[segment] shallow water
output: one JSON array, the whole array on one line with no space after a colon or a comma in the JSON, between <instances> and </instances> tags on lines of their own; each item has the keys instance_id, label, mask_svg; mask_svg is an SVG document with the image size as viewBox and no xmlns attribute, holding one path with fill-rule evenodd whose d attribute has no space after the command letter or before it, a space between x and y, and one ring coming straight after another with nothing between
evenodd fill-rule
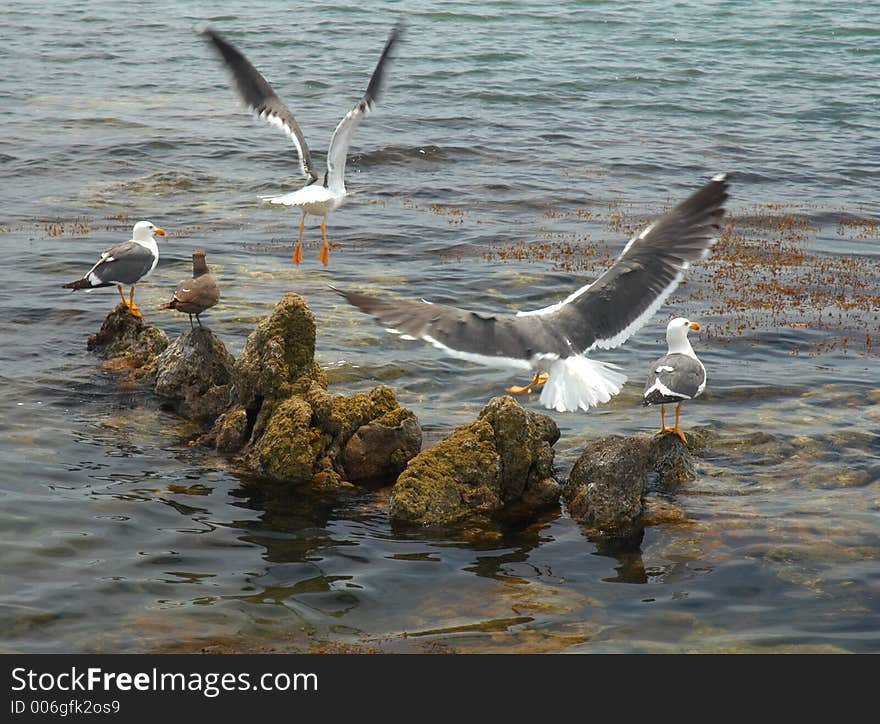
<instances>
[{"instance_id":1,"label":"shallow water","mask_svg":"<svg viewBox=\"0 0 880 724\"><path fill-rule=\"evenodd\" d=\"M272 1L257 5L198 3L16 3L4 12L0 82L0 245L6 262L0 270L0 471L0 649L7 651L296 650L465 651L880 651L880 394L876 382L879 303L867 296L877 289L879 9L826 2L734 3L491 3L368 3L358 10L326 4L298 8ZM157 309L188 270L191 251L201 246L222 282L223 300L203 319L237 354L254 323L288 290L304 295L319 320L318 354L335 392L350 393L389 383L436 441L514 381L506 374L439 357L420 345L394 339L327 291L327 284L429 298L478 309L535 308L567 295L623 246L629 232L721 170L733 172L730 234L785 260L748 262L737 252L710 258L636 337L601 358L622 364L632 381L613 402L587 414L552 414L562 430L556 458L564 475L587 440L607 432L629 434L654 430L656 413L638 406L642 373L662 351L666 319L680 313L706 324L694 344L710 372L707 394L684 410L684 424L711 435L694 482L654 498L677 509L680 522L649 526L637 551L593 543L561 508L532 523L467 541L394 529L385 512L388 491L356 493L330 500L256 489L220 456L186 445L187 429L144 391L120 389L84 346L114 303L114 290L75 294L60 289L143 217L169 230L158 269L136 294L143 311L173 337L187 327L186 317ZM355 133L346 181L352 196L327 224L336 246L327 271L315 261L320 231L310 222L303 266L289 263L298 218L255 197L297 184L292 147L276 130L254 123L238 106L219 65L192 28L208 21L245 51L295 111L319 165L333 126L361 94L388 30L405 8L409 27L380 104ZM778 278L789 286L764 306L742 290Z\"/></svg>"}]
</instances>

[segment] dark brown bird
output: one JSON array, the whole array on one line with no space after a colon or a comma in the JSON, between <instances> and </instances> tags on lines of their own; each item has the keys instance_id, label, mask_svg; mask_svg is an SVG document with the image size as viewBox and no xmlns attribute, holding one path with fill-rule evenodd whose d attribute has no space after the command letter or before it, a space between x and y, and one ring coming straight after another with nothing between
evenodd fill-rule
<instances>
[{"instance_id":1,"label":"dark brown bird","mask_svg":"<svg viewBox=\"0 0 880 724\"><path fill-rule=\"evenodd\" d=\"M192 318L193 314L201 327L199 316L202 312L216 304L220 297L219 287L214 276L210 273L206 263L206 251L198 250L192 253L193 269L193 278L179 282L172 299L169 303L160 306L164 309L173 309L188 314L192 328L194 328Z\"/></svg>"}]
</instances>

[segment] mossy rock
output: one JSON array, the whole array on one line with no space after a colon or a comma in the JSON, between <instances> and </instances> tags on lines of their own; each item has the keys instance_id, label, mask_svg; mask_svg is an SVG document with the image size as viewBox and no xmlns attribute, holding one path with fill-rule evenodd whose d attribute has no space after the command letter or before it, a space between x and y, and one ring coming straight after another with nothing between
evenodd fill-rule
<instances>
[{"instance_id":1,"label":"mossy rock","mask_svg":"<svg viewBox=\"0 0 880 724\"><path fill-rule=\"evenodd\" d=\"M501 461L495 446L495 433L488 421L478 420L468 425L458 428L448 437L433 447L412 459L395 484L390 505L390 516L397 521L429 525L443 525L478 516L491 516L502 507L500 476Z\"/></svg>"},{"instance_id":2,"label":"mossy rock","mask_svg":"<svg viewBox=\"0 0 880 724\"><path fill-rule=\"evenodd\" d=\"M226 412L217 419L211 432L209 438L219 451L227 453L236 452L244 446L249 436L247 411L242 407L236 407Z\"/></svg>"},{"instance_id":3,"label":"mossy rock","mask_svg":"<svg viewBox=\"0 0 880 724\"><path fill-rule=\"evenodd\" d=\"M559 437L559 430L551 418L526 410L510 397L494 397L484 408L476 421L455 429L449 437L413 458L394 486L390 508L391 517L398 522L434 525L479 521L497 517L526 517L541 509L558 503L561 487L553 475L553 445Z\"/></svg>"},{"instance_id":4,"label":"mossy rock","mask_svg":"<svg viewBox=\"0 0 880 724\"><path fill-rule=\"evenodd\" d=\"M326 377L314 361L316 330L314 316L301 295L288 292L276 305L271 315L259 323L249 336L244 348L235 363L234 372L234 389L239 403L249 409L258 399L287 397L294 392L306 392L314 380L326 386Z\"/></svg>"},{"instance_id":5,"label":"mossy rock","mask_svg":"<svg viewBox=\"0 0 880 724\"><path fill-rule=\"evenodd\" d=\"M480 413L479 418L489 422L495 434L496 447L502 462L501 477L502 496L505 501L514 501L521 498L530 480L553 478L553 456L552 445L558 441L560 434L558 427L552 418L525 409L509 396L493 398Z\"/></svg>"},{"instance_id":6,"label":"mossy rock","mask_svg":"<svg viewBox=\"0 0 880 724\"><path fill-rule=\"evenodd\" d=\"M264 433L255 443L253 449L247 454L247 458L256 472L276 480L296 483L311 482L318 457L320 432L311 426L312 411L310 407L302 398L292 397L280 403L273 411L267 422Z\"/></svg>"}]
</instances>

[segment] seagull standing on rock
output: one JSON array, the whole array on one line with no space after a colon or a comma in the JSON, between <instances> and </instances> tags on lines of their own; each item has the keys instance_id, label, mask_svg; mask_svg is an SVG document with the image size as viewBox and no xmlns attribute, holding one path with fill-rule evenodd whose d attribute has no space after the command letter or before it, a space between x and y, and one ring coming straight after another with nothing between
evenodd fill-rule
<instances>
[{"instance_id":1,"label":"seagull standing on rock","mask_svg":"<svg viewBox=\"0 0 880 724\"><path fill-rule=\"evenodd\" d=\"M199 315L207 309L214 306L220 299L220 290L215 278L210 272L206 263L206 251L197 249L192 255L193 275L191 279L179 282L170 302L160 306L164 309L172 309L188 314L191 328L194 328L192 318L194 314L200 327L202 326Z\"/></svg>"},{"instance_id":2,"label":"seagull standing on rock","mask_svg":"<svg viewBox=\"0 0 880 724\"><path fill-rule=\"evenodd\" d=\"M394 46L402 31L400 24L391 32L363 96L338 124L331 138L326 159L327 169L319 183L319 175L311 159L309 149L297 121L266 80L241 52L216 32L208 28L201 31L213 45L232 74L235 88L246 105L258 118L284 131L292 140L297 152L302 173L308 180L305 186L296 191L282 195L261 197L264 201L299 208L302 212L298 238L293 251L293 264L299 264L302 258L302 238L307 214L323 217L321 227L323 242L318 258L326 266L329 262L330 243L326 234L326 217L342 204L347 194L344 179L347 155L352 135L365 114L371 110L380 93L385 67Z\"/></svg>"},{"instance_id":3,"label":"seagull standing on rock","mask_svg":"<svg viewBox=\"0 0 880 724\"><path fill-rule=\"evenodd\" d=\"M586 356L591 350L616 348L641 328L657 311L677 287L689 266L707 255L718 234L728 187L727 175L720 174L630 239L614 264L590 284L585 285L560 302L542 309L514 314L498 314L485 311L469 311L424 300L381 297L335 289L351 304L374 317L390 332L408 340L422 339L450 356L490 366L529 370L535 374L530 386L544 384L539 401L546 408L561 411L588 410L618 394L627 377L615 366Z\"/></svg>"},{"instance_id":4,"label":"seagull standing on rock","mask_svg":"<svg viewBox=\"0 0 880 724\"><path fill-rule=\"evenodd\" d=\"M700 331L700 325L685 318L679 317L670 321L667 327L668 353L653 363L643 392L643 406L658 404L661 406L661 428L657 434L672 432L686 443L687 439L679 427L679 415L682 401L693 399L702 393L706 385L706 369L697 357L688 339L688 330ZM676 404L674 428L665 426L665 413L664 404Z\"/></svg>"},{"instance_id":5,"label":"seagull standing on rock","mask_svg":"<svg viewBox=\"0 0 880 724\"><path fill-rule=\"evenodd\" d=\"M116 285L123 304L131 315L141 319L142 315L134 302L134 294L135 284L152 273L159 261L159 251L154 235L166 236L166 231L147 221L139 221L133 227L131 240L115 245L103 252L100 259L82 278L62 286L74 290L95 288ZM123 293L123 284L131 286L128 300Z\"/></svg>"}]
</instances>

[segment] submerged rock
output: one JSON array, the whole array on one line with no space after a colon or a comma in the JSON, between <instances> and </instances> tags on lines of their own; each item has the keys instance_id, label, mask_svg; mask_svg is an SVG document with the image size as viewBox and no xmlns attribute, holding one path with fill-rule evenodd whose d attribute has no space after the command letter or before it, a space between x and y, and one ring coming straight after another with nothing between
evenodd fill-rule
<instances>
[{"instance_id":1,"label":"submerged rock","mask_svg":"<svg viewBox=\"0 0 880 724\"><path fill-rule=\"evenodd\" d=\"M574 519L588 527L595 535L624 538L629 538L639 534L644 524L642 517L644 496L649 489L668 489L694 477L692 460L687 446L676 435L667 434L655 436L608 436L589 442L571 472L563 493L569 512Z\"/></svg>"},{"instance_id":2,"label":"submerged rock","mask_svg":"<svg viewBox=\"0 0 880 724\"><path fill-rule=\"evenodd\" d=\"M526 410L509 396L492 398L474 422L456 428L449 437L413 458L395 484L390 505L390 514L395 521L424 525L440 525L464 522L470 523L502 516L524 517L557 502L561 489L553 474L553 446L559 437L559 430L552 418Z\"/></svg>"},{"instance_id":3,"label":"submerged rock","mask_svg":"<svg viewBox=\"0 0 880 724\"><path fill-rule=\"evenodd\" d=\"M103 357L106 361L104 366L111 369L129 372L129 381L140 382L152 377L156 373L158 357L169 346L169 337L154 325L144 322L143 318L132 316L124 305L120 304L107 315L98 333L89 337L87 343L87 348Z\"/></svg>"},{"instance_id":4,"label":"submerged rock","mask_svg":"<svg viewBox=\"0 0 880 724\"><path fill-rule=\"evenodd\" d=\"M175 411L189 418L213 421L228 405L234 359L220 339L207 328L197 327L182 334L162 352L157 361L156 393L169 402Z\"/></svg>"}]
</instances>

